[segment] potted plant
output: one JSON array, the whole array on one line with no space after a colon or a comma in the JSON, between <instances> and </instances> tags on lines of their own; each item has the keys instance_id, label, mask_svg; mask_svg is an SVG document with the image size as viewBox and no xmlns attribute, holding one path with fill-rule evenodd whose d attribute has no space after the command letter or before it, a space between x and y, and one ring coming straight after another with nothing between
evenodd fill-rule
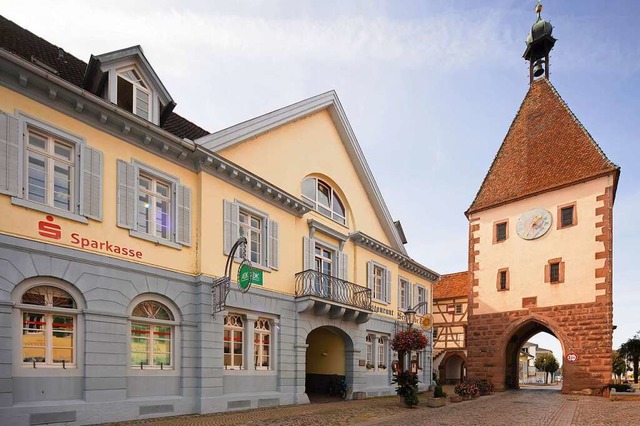
<instances>
[{"instance_id":1,"label":"potted plant","mask_svg":"<svg viewBox=\"0 0 640 426\"><path fill-rule=\"evenodd\" d=\"M433 397L427 399L427 406L436 408L444 406L446 404L446 400L447 394L443 390L442 386L437 382L434 389Z\"/></svg>"},{"instance_id":2,"label":"potted plant","mask_svg":"<svg viewBox=\"0 0 640 426\"><path fill-rule=\"evenodd\" d=\"M378 364L378 369L383 370L384 370L388 367L384 364Z\"/></svg>"},{"instance_id":3,"label":"potted plant","mask_svg":"<svg viewBox=\"0 0 640 426\"><path fill-rule=\"evenodd\" d=\"M396 393L403 398L405 405L410 408L415 408L419 401L417 396L419 380L417 374L409 371L403 371L397 373L394 377L392 383L396 383Z\"/></svg>"},{"instance_id":4,"label":"potted plant","mask_svg":"<svg viewBox=\"0 0 640 426\"><path fill-rule=\"evenodd\" d=\"M479 379L481 380L477 380L476 385L477 385L480 396L490 395L493 391L494 387L491 381L484 379Z\"/></svg>"},{"instance_id":5,"label":"potted plant","mask_svg":"<svg viewBox=\"0 0 640 426\"><path fill-rule=\"evenodd\" d=\"M366 363L366 369L368 370L372 370L374 367L375 366L371 363Z\"/></svg>"},{"instance_id":6,"label":"potted plant","mask_svg":"<svg viewBox=\"0 0 640 426\"><path fill-rule=\"evenodd\" d=\"M472 399L474 395L478 395L479 391L478 392L478 387L475 382L470 381L466 380L455 386L454 390L457 395L461 396L463 400L467 400Z\"/></svg>"}]
</instances>

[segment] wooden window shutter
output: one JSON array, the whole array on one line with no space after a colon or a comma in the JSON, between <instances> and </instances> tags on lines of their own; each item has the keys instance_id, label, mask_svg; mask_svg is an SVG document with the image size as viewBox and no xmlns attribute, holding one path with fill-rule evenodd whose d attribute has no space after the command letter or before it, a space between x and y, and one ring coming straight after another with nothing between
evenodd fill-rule
<instances>
[{"instance_id":1,"label":"wooden window shutter","mask_svg":"<svg viewBox=\"0 0 640 426\"><path fill-rule=\"evenodd\" d=\"M119 159L117 162L117 183L118 187L117 198L117 225L124 228L131 229L135 229L136 211L136 200L137 184L136 167L132 164Z\"/></svg>"},{"instance_id":2,"label":"wooden window shutter","mask_svg":"<svg viewBox=\"0 0 640 426\"><path fill-rule=\"evenodd\" d=\"M103 156L102 152L94 148L82 144L80 156L80 189L81 193L80 202L80 214L87 217L100 221L102 220L102 182Z\"/></svg>"},{"instance_id":3,"label":"wooden window shutter","mask_svg":"<svg viewBox=\"0 0 640 426\"><path fill-rule=\"evenodd\" d=\"M191 246L191 206L192 202L191 197L191 189L181 184L177 184L176 191L176 210L177 214L176 223L177 224L176 231L176 242L187 246Z\"/></svg>"},{"instance_id":4,"label":"wooden window shutter","mask_svg":"<svg viewBox=\"0 0 640 426\"><path fill-rule=\"evenodd\" d=\"M279 265L279 226L277 222L273 220L269 220L269 257L268 262L268 266L274 269L278 269Z\"/></svg>"},{"instance_id":5,"label":"wooden window shutter","mask_svg":"<svg viewBox=\"0 0 640 426\"><path fill-rule=\"evenodd\" d=\"M0 112L0 193L16 196L21 196L19 189L20 187L19 165L21 144L19 136L19 123L18 119L3 112Z\"/></svg>"},{"instance_id":6,"label":"wooden window shutter","mask_svg":"<svg viewBox=\"0 0 640 426\"><path fill-rule=\"evenodd\" d=\"M224 254L229 255L233 246L237 241L239 234L239 208L237 204L224 200L223 217L223 234ZM240 253L236 252L236 256Z\"/></svg>"}]
</instances>

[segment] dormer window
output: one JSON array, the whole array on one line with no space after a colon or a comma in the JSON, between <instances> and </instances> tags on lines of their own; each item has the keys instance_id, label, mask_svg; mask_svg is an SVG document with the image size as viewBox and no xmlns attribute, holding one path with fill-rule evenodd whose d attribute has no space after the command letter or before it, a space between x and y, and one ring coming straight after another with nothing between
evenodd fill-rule
<instances>
[{"instance_id":1,"label":"dormer window","mask_svg":"<svg viewBox=\"0 0 640 426\"><path fill-rule=\"evenodd\" d=\"M118 71L117 80L117 105L122 108L139 116L150 121L150 92L140 75L134 68L127 69Z\"/></svg>"},{"instance_id":2,"label":"dormer window","mask_svg":"<svg viewBox=\"0 0 640 426\"><path fill-rule=\"evenodd\" d=\"M344 205L331 186L319 179L315 178L307 178L302 185L302 198L310 204L315 210L341 224L346 225L346 217Z\"/></svg>"}]
</instances>

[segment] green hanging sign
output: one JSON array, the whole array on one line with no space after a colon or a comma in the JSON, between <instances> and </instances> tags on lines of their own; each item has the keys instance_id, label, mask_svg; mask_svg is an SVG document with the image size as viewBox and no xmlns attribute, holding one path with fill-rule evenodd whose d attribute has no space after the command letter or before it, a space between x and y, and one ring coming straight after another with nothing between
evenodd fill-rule
<instances>
[{"instance_id":1,"label":"green hanging sign","mask_svg":"<svg viewBox=\"0 0 640 426\"><path fill-rule=\"evenodd\" d=\"M263 271L256 269L251 268L248 264L241 264L238 274L238 283L241 289L245 289L252 284L263 286Z\"/></svg>"}]
</instances>

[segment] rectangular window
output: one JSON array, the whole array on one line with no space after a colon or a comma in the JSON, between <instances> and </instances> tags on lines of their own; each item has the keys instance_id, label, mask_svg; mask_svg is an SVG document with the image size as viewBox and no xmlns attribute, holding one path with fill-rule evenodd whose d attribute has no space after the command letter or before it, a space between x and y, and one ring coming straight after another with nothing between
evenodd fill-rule
<instances>
[{"instance_id":1,"label":"rectangular window","mask_svg":"<svg viewBox=\"0 0 640 426\"><path fill-rule=\"evenodd\" d=\"M432 328L433 332L433 338L435 341L438 337L438 328L436 327L434 327Z\"/></svg>"},{"instance_id":2,"label":"rectangular window","mask_svg":"<svg viewBox=\"0 0 640 426\"><path fill-rule=\"evenodd\" d=\"M405 310L409 307L410 303L409 299L410 291L410 283L402 278L399 281L399 305L400 309Z\"/></svg>"},{"instance_id":3,"label":"rectangular window","mask_svg":"<svg viewBox=\"0 0 640 426\"><path fill-rule=\"evenodd\" d=\"M554 263L550 264L550 281L551 283L555 283L559 282L560 264L558 263Z\"/></svg>"},{"instance_id":4,"label":"rectangular window","mask_svg":"<svg viewBox=\"0 0 640 426\"><path fill-rule=\"evenodd\" d=\"M22 356L23 362L49 364L73 364L75 317L48 313L23 312L22 351Z\"/></svg>"},{"instance_id":5,"label":"rectangular window","mask_svg":"<svg viewBox=\"0 0 640 426\"><path fill-rule=\"evenodd\" d=\"M244 322L241 316L233 314L225 316L224 323L224 363L225 369L243 369L243 349L244 345L243 336L243 332Z\"/></svg>"},{"instance_id":6,"label":"rectangular window","mask_svg":"<svg viewBox=\"0 0 640 426\"><path fill-rule=\"evenodd\" d=\"M270 369L271 345L271 324L269 320L265 319L258 319L254 325L254 347L255 369Z\"/></svg>"},{"instance_id":7,"label":"rectangular window","mask_svg":"<svg viewBox=\"0 0 640 426\"><path fill-rule=\"evenodd\" d=\"M374 299L383 300L383 285L385 274L385 270L377 265L374 265L373 270L373 287L372 296Z\"/></svg>"},{"instance_id":8,"label":"rectangular window","mask_svg":"<svg viewBox=\"0 0 640 426\"><path fill-rule=\"evenodd\" d=\"M562 228L567 227L574 225L574 207L576 207L572 205L570 206L564 207L560 209L561 222L561 226Z\"/></svg>"},{"instance_id":9,"label":"rectangular window","mask_svg":"<svg viewBox=\"0 0 640 426\"><path fill-rule=\"evenodd\" d=\"M458 314L462 314L462 304L456 304L455 307L455 313Z\"/></svg>"},{"instance_id":10,"label":"rectangular window","mask_svg":"<svg viewBox=\"0 0 640 426\"><path fill-rule=\"evenodd\" d=\"M545 266L545 283L551 283L556 284L563 283L565 279L565 262L562 261L562 258L556 258L548 260Z\"/></svg>"},{"instance_id":11,"label":"rectangular window","mask_svg":"<svg viewBox=\"0 0 640 426\"><path fill-rule=\"evenodd\" d=\"M170 226L172 214L171 210L173 189L171 183L168 182L149 174L141 172L138 178L138 206L137 231L167 240L171 238Z\"/></svg>"},{"instance_id":12,"label":"rectangular window","mask_svg":"<svg viewBox=\"0 0 640 426\"><path fill-rule=\"evenodd\" d=\"M507 224L506 222L503 222L496 224L495 229L496 238L496 242L501 242L506 240L507 238Z\"/></svg>"},{"instance_id":13,"label":"rectangular window","mask_svg":"<svg viewBox=\"0 0 640 426\"><path fill-rule=\"evenodd\" d=\"M61 140L45 133L28 129L27 134L27 186L26 191L28 200L60 209L74 212L74 197L75 175L74 171L75 157L75 145Z\"/></svg>"},{"instance_id":14,"label":"rectangular window","mask_svg":"<svg viewBox=\"0 0 640 426\"><path fill-rule=\"evenodd\" d=\"M379 369L383 370L387 368L386 351L385 337L378 337L377 342L377 351L378 365L378 369Z\"/></svg>"},{"instance_id":15,"label":"rectangular window","mask_svg":"<svg viewBox=\"0 0 640 426\"><path fill-rule=\"evenodd\" d=\"M316 288L317 294L327 297L331 297L333 288L331 276L333 276L333 260L334 252L320 245L316 244L315 247L315 264L314 266L316 271L322 274L316 277Z\"/></svg>"},{"instance_id":16,"label":"rectangular window","mask_svg":"<svg viewBox=\"0 0 640 426\"><path fill-rule=\"evenodd\" d=\"M499 270L497 276L497 287L498 291L508 291L509 289L509 275L508 268L504 268Z\"/></svg>"},{"instance_id":17,"label":"rectangular window","mask_svg":"<svg viewBox=\"0 0 640 426\"><path fill-rule=\"evenodd\" d=\"M420 304L424 302L427 302L427 291L424 287L418 286L417 289L417 304ZM421 315L425 315L427 313L428 309L426 304L419 308L417 313Z\"/></svg>"},{"instance_id":18,"label":"rectangular window","mask_svg":"<svg viewBox=\"0 0 640 426\"><path fill-rule=\"evenodd\" d=\"M255 264L262 264L263 242L263 219L257 216L247 212L241 209L239 213L239 235L244 236L247 240L247 257Z\"/></svg>"},{"instance_id":19,"label":"rectangular window","mask_svg":"<svg viewBox=\"0 0 640 426\"><path fill-rule=\"evenodd\" d=\"M366 339L366 366L367 370L369 370L373 369L374 365L373 364L373 355L372 336L367 334Z\"/></svg>"}]
</instances>

